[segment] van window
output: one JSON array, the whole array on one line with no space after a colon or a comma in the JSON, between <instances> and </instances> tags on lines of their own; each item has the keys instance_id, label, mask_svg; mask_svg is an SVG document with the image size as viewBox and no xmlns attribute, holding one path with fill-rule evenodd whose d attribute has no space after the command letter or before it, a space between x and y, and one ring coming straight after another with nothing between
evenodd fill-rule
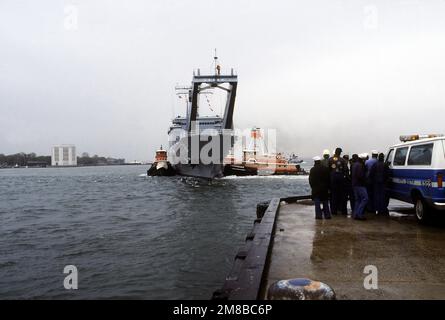
<instances>
[{"instance_id":1,"label":"van window","mask_svg":"<svg viewBox=\"0 0 445 320\"><path fill-rule=\"evenodd\" d=\"M408 147L404 147L402 148L398 148L396 151L393 164L395 166L401 166L405 165L406 158L408 151Z\"/></svg>"},{"instance_id":2,"label":"van window","mask_svg":"<svg viewBox=\"0 0 445 320\"><path fill-rule=\"evenodd\" d=\"M408 165L431 165L433 148L434 144L432 143L430 144L420 145L411 147L410 153L408 159Z\"/></svg>"},{"instance_id":3,"label":"van window","mask_svg":"<svg viewBox=\"0 0 445 320\"><path fill-rule=\"evenodd\" d=\"M394 151L394 149L391 149L388 154L386 158L386 161L385 161L388 166L390 166L392 163L392 159Z\"/></svg>"}]
</instances>

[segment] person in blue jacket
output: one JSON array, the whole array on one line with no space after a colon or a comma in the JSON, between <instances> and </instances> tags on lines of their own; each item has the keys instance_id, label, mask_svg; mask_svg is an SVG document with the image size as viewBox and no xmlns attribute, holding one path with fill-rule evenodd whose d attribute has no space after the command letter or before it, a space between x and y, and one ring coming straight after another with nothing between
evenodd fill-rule
<instances>
[{"instance_id":1,"label":"person in blue jacket","mask_svg":"<svg viewBox=\"0 0 445 320\"><path fill-rule=\"evenodd\" d=\"M378 160L377 160L379 152L375 150L374 149L371 153L371 158L365 161L366 173L366 178L367 186L366 184L369 200L367 206L367 211L375 214L376 210L375 206L375 202L373 188L373 183L371 177L370 179L370 174L373 167L374 167Z\"/></svg>"},{"instance_id":2,"label":"person in blue jacket","mask_svg":"<svg viewBox=\"0 0 445 320\"><path fill-rule=\"evenodd\" d=\"M352 185L355 199L355 203L353 215L354 219L359 220L367 220L364 216L365 209L368 202L368 196L366 186L366 173L364 161L366 159L366 155L362 154L363 155L358 156L354 163L352 167Z\"/></svg>"},{"instance_id":3,"label":"person in blue jacket","mask_svg":"<svg viewBox=\"0 0 445 320\"><path fill-rule=\"evenodd\" d=\"M380 153L378 156L378 162L372 167L369 175L373 190L374 207L379 215L389 215L387 199L386 192L386 187L388 182L389 176L389 169L388 165L384 161L384 154Z\"/></svg>"}]
</instances>

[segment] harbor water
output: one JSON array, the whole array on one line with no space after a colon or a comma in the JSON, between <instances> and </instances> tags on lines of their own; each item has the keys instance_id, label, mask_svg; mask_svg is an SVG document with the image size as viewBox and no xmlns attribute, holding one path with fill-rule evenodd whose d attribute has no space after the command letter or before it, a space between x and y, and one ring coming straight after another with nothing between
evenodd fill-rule
<instances>
[{"instance_id":1,"label":"harbor water","mask_svg":"<svg viewBox=\"0 0 445 320\"><path fill-rule=\"evenodd\" d=\"M146 177L147 166L109 166L97 167L19 169L0 169L0 299L56 299L209 299L213 291L221 286L232 265L237 250L252 227L257 203L275 197L282 197L309 193L307 176L227 177L212 182L180 177ZM78 270L78 290L66 290L62 284L66 276L63 272L66 265L75 265Z\"/></svg>"}]
</instances>

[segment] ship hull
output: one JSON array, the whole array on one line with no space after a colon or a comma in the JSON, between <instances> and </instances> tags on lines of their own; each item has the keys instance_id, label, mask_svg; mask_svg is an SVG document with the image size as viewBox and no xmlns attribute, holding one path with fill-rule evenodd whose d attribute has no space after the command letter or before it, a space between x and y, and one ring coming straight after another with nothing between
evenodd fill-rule
<instances>
[{"instance_id":1,"label":"ship hull","mask_svg":"<svg viewBox=\"0 0 445 320\"><path fill-rule=\"evenodd\" d=\"M219 133L215 135L195 134L191 134L185 137L180 138L178 142L172 143L170 149L169 158L172 159L173 167L178 175L189 176L210 179L224 177L224 166L223 159L229 152L233 145L233 139L231 133ZM196 151L193 158L187 153L190 145L193 151L192 140L196 143ZM208 156L207 160L207 164L203 164L200 158L202 156ZM184 161L184 157L190 159L192 163L187 163ZM216 152L215 159L211 159L211 153ZM213 145L207 145L213 141L215 141ZM229 143L224 143L224 141L229 141ZM172 137L171 140L176 141ZM184 154L180 155L182 151Z\"/></svg>"},{"instance_id":2,"label":"ship hull","mask_svg":"<svg viewBox=\"0 0 445 320\"><path fill-rule=\"evenodd\" d=\"M178 164L173 167L178 175L196 177L208 179L219 178L224 176L223 172L224 172L224 164Z\"/></svg>"}]
</instances>

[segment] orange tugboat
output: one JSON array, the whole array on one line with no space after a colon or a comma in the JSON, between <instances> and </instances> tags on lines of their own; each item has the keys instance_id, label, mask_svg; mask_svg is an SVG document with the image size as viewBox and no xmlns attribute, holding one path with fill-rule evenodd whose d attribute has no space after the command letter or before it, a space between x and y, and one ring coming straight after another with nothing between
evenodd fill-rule
<instances>
[{"instance_id":1,"label":"orange tugboat","mask_svg":"<svg viewBox=\"0 0 445 320\"><path fill-rule=\"evenodd\" d=\"M251 131L251 142L248 149L243 149L242 160L237 160L233 154L229 154L225 159L225 166L224 175L276 175L303 175L308 173L300 167L302 160L298 160L298 156L292 155L289 160L280 153L275 153L269 154L266 152L264 142L259 128L253 128Z\"/></svg>"},{"instance_id":2,"label":"orange tugboat","mask_svg":"<svg viewBox=\"0 0 445 320\"><path fill-rule=\"evenodd\" d=\"M161 147L158 151L157 149L155 159L150 169L146 172L148 176L171 176L175 175L175 171L170 164L167 159L167 151L162 149L162 145Z\"/></svg>"}]
</instances>

